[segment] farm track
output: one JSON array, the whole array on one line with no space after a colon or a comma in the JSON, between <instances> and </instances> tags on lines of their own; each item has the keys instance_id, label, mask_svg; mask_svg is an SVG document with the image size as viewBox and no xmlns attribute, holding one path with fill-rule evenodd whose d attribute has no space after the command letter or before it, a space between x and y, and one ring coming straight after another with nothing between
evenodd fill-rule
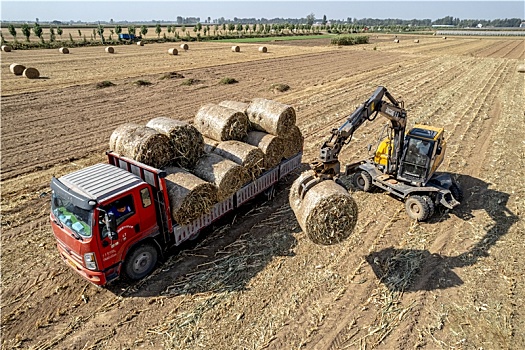
<instances>
[{"instance_id":1,"label":"farm track","mask_svg":"<svg viewBox=\"0 0 525 350\"><path fill-rule=\"evenodd\" d=\"M520 40L494 46L492 40L467 40L465 46L436 39L432 48L408 47L379 46L377 51L360 47L301 53L297 50L294 56L177 70L187 77L202 80L198 85L180 86L181 79L159 80L160 73L143 73L115 80L116 86L98 90L91 83L2 97L2 347L44 349L197 348L295 348L318 349L364 348L523 348L525 324L521 254L525 190L514 180L524 176L523 131L517 126L524 123L523 76L514 71ZM305 136L304 163L316 158L319 145L378 85L385 85L395 96L404 100L411 124L416 122L444 126L448 143L447 155L442 170L453 172L465 190L465 201L455 213L439 212L429 223L419 224L408 221L401 202L381 193L352 193L359 208L359 222L348 240L333 247L316 246L301 232L287 203L287 184L281 185L276 200L244 211L243 217L229 218L203 241L174 255L147 280L130 286L121 281L108 290L91 287L59 261L48 224L48 179L101 161L111 130L125 120L142 123L160 114L190 120L201 104L229 99L247 101L258 95L293 105L297 109L298 123ZM375 274L374 255L381 259L392 247L399 253L423 257L407 292L388 290L384 280ZM366 156L366 145L377 138L378 127L386 121L382 117L360 129L350 146L341 154L344 163ZM273 82L289 83L291 91L278 96L267 90ZM240 83L221 87L216 82L225 75L236 78ZM135 89L130 84L137 79L151 80L154 85ZM497 58L469 57L469 52L482 49L484 42L487 49L474 53ZM272 45L271 51L278 51L280 46Z\"/></svg>"}]
</instances>

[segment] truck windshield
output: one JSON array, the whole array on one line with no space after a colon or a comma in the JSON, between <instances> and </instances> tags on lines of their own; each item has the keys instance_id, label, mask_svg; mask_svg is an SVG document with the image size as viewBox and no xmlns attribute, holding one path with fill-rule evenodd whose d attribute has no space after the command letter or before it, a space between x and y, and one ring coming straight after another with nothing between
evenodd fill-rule
<instances>
[{"instance_id":1,"label":"truck windshield","mask_svg":"<svg viewBox=\"0 0 525 350\"><path fill-rule=\"evenodd\" d=\"M53 194L51 204L51 208L58 221L69 228L77 234L83 237L91 237L92 233L92 212L75 206L67 200L54 193Z\"/></svg>"}]
</instances>

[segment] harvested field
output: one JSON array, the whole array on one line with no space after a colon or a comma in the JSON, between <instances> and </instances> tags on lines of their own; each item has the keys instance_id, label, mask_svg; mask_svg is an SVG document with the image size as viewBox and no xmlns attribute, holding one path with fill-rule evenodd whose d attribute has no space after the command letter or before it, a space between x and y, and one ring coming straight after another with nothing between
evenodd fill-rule
<instances>
[{"instance_id":1,"label":"harvested field","mask_svg":"<svg viewBox=\"0 0 525 350\"><path fill-rule=\"evenodd\" d=\"M119 46L112 56L99 47L77 48L65 56L54 50L2 52L2 145L2 238L2 349L157 349L161 348L254 349L525 349L525 263L522 257L525 207L525 189L519 180L525 176L524 138L525 76L516 70L525 57L524 40L501 38L421 37L418 45L411 36L399 36L401 43L393 44L393 36L381 36L367 45L336 48L312 42L272 43L267 54L260 55L255 44L234 55L224 43L191 43L191 49L177 56L177 72L203 83L184 87L178 79L160 79L162 74L173 71L172 60L166 53L171 44ZM288 203L289 188L298 172L276 188L276 197L270 202L256 201L235 215L227 216L205 236L175 253L148 278L132 285L121 280L105 290L88 284L60 260L49 224L50 179L104 160L109 138L116 126L127 122L142 124L161 115L190 122L202 105L226 100L249 101L255 97L278 100L295 108L299 128L305 138L303 164L315 160L331 129L340 126L349 114L380 85L386 86L395 98L404 99L410 123L426 123L444 127L449 147L441 170L451 172L463 188L465 200L457 210L440 212L428 223L411 222L405 214L403 203L383 193L351 192L360 213L354 232L343 242L329 246L315 245L302 231ZM385 118L378 118L360 129L339 156L343 164L364 158ZM40 69L41 79L29 80L8 72L12 62ZM286 83L294 89L276 96L267 89L273 83ZM217 81L226 76L235 77L240 83L220 86ZM130 84L138 79L152 81L151 87L135 87ZM109 80L116 85L97 90L95 83ZM134 90L139 98L129 98Z\"/></svg>"}]
</instances>

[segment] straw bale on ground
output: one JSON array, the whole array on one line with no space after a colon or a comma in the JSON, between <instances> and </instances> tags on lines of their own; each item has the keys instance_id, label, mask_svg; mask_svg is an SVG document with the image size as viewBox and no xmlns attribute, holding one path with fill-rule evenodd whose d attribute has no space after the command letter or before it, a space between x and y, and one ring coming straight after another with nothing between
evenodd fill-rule
<instances>
[{"instance_id":1,"label":"straw bale on ground","mask_svg":"<svg viewBox=\"0 0 525 350\"><path fill-rule=\"evenodd\" d=\"M295 124L296 120L296 114L294 108L288 105L276 101L259 98L255 98L249 105L246 113L250 122L250 127L254 130L263 131L278 136L286 135Z\"/></svg>"},{"instance_id":2,"label":"straw bale on ground","mask_svg":"<svg viewBox=\"0 0 525 350\"><path fill-rule=\"evenodd\" d=\"M39 78L40 74L38 70L35 68L30 67L25 69L24 70L22 74L25 77L29 79L35 79Z\"/></svg>"},{"instance_id":3,"label":"straw bale on ground","mask_svg":"<svg viewBox=\"0 0 525 350\"><path fill-rule=\"evenodd\" d=\"M299 176L294 182L290 190L289 201L292 208L302 229L314 243L326 245L330 245L340 242L348 237L353 231L357 222L358 212L357 206L355 202L348 192L341 186L330 180L326 180L317 184L307 192L302 200L301 199L298 192L300 183L306 178L312 175L314 171L306 171Z\"/></svg>"},{"instance_id":4,"label":"straw bale on ground","mask_svg":"<svg viewBox=\"0 0 525 350\"><path fill-rule=\"evenodd\" d=\"M232 52L240 52L240 47L236 45L235 45L231 47Z\"/></svg>"},{"instance_id":5,"label":"straw bale on ground","mask_svg":"<svg viewBox=\"0 0 525 350\"><path fill-rule=\"evenodd\" d=\"M284 147L283 140L279 137L262 132L258 131L251 131L243 141L262 150L265 157L264 168L268 169L273 167L280 163L283 157L284 153Z\"/></svg>"},{"instance_id":6,"label":"straw bale on ground","mask_svg":"<svg viewBox=\"0 0 525 350\"><path fill-rule=\"evenodd\" d=\"M289 158L295 155L303 149L304 142L304 138L300 130L297 126L294 126L286 136L282 137L283 145L283 158Z\"/></svg>"},{"instance_id":7,"label":"straw bale on ground","mask_svg":"<svg viewBox=\"0 0 525 350\"><path fill-rule=\"evenodd\" d=\"M519 65L517 68L517 71L523 73L525 72L525 64L521 64L523 65Z\"/></svg>"},{"instance_id":8,"label":"straw bale on ground","mask_svg":"<svg viewBox=\"0 0 525 350\"><path fill-rule=\"evenodd\" d=\"M165 117L159 117L151 120L145 125L167 136L169 139L172 152L172 160L171 164L181 167L191 169L204 152L204 139L200 132L192 125L184 121L181 121Z\"/></svg>"},{"instance_id":9,"label":"straw bale on ground","mask_svg":"<svg viewBox=\"0 0 525 350\"><path fill-rule=\"evenodd\" d=\"M26 67L20 64L14 63L13 62L10 66L10 72L16 75L22 75Z\"/></svg>"},{"instance_id":10,"label":"straw bale on ground","mask_svg":"<svg viewBox=\"0 0 525 350\"><path fill-rule=\"evenodd\" d=\"M199 159L194 168L193 173L200 178L216 185L218 189L218 200L221 201L227 198L233 194L243 186L249 180L249 176L244 168L230 160L224 158L216 154L211 153L205 155Z\"/></svg>"},{"instance_id":11,"label":"straw bale on ground","mask_svg":"<svg viewBox=\"0 0 525 350\"><path fill-rule=\"evenodd\" d=\"M108 53L113 54L115 51L113 47L109 46L105 48L105 52Z\"/></svg>"},{"instance_id":12,"label":"straw bale on ground","mask_svg":"<svg viewBox=\"0 0 525 350\"><path fill-rule=\"evenodd\" d=\"M217 197L218 191L217 187L213 184L203 180L183 169L176 167L168 167L166 170L167 174L166 181L172 217L178 224L186 224L209 212L217 201Z\"/></svg>"},{"instance_id":13,"label":"straw bale on ground","mask_svg":"<svg viewBox=\"0 0 525 350\"><path fill-rule=\"evenodd\" d=\"M230 141L226 141L219 143L213 151L213 153L217 154L222 157L230 160L244 167L248 174L252 179L260 175L264 167L264 162L265 156L260 148L238 141L232 140Z\"/></svg>"},{"instance_id":14,"label":"straw bale on ground","mask_svg":"<svg viewBox=\"0 0 525 350\"><path fill-rule=\"evenodd\" d=\"M60 49L59 47L59 52L63 54L69 54L69 49L66 47L61 47Z\"/></svg>"},{"instance_id":15,"label":"straw bale on ground","mask_svg":"<svg viewBox=\"0 0 525 350\"><path fill-rule=\"evenodd\" d=\"M6 52L11 52L12 49L11 46L7 45L2 45L1 47L1 51Z\"/></svg>"},{"instance_id":16,"label":"straw bale on ground","mask_svg":"<svg viewBox=\"0 0 525 350\"><path fill-rule=\"evenodd\" d=\"M186 51L186 50L190 49L189 48L188 44L184 43L180 45L180 48Z\"/></svg>"},{"instance_id":17,"label":"straw bale on ground","mask_svg":"<svg viewBox=\"0 0 525 350\"><path fill-rule=\"evenodd\" d=\"M219 141L236 140L241 140L246 136L248 127L248 119L246 115L233 109L213 104L206 104L199 109L195 117L194 123L196 128L201 132L203 136Z\"/></svg>"},{"instance_id":18,"label":"straw bale on ground","mask_svg":"<svg viewBox=\"0 0 525 350\"><path fill-rule=\"evenodd\" d=\"M168 48L168 53L171 55L178 55L178 50L175 48L170 48L169 50Z\"/></svg>"},{"instance_id":19,"label":"straw bale on ground","mask_svg":"<svg viewBox=\"0 0 525 350\"><path fill-rule=\"evenodd\" d=\"M123 124L116 128L111 135L109 145L110 149L122 155L156 168L161 168L171 163L172 155L169 138L155 130L145 126L134 124Z\"/></svg>"},{"instance_id":20,"label":"straw bale on ground","mask_svg":"<svg viewBox=\"0 0 525 350\"><path fill-rule=\"evenodd\" d=\"M262 46L258 48L258 51L262 53L266 53L267 51L267 47L263 46Z\"/></svg>"}]
</instances>

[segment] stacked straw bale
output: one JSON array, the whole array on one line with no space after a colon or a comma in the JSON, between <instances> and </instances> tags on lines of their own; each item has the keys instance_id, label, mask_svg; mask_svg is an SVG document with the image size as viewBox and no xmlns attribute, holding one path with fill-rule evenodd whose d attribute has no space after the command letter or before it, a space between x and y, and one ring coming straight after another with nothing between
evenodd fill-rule
<instances>
[{"instance_id":1,"label":"stacked straw bale","mask_svg":"<svg viewBox=\"0 0 525 350\"><path fill-rule=\"evenodd\" d=\"M178 224L186 224L209 212L217 200L218 188L213 184L205 181L183 169L175 167L170 167L166 169L167 174L166 181L172 217Z\"/></svg>"},{"instance_id":2,"label":"stacked straw bale","mask_svg":"<svg viewBox=\"0 0 525 350\"><path fill-rule=\"evenodd\" d=\"M273 167L279 164L283 158L284 154L283 140L279 137L264 132L258 131L251 131L244 140L245 142L262 150L264 157L264 168L268 169Z\"/></svg>"},{"instance_id":3,"label":"stacked straw bale","mask_svg":"<svg viewBox=\"0 0 525 350\"><path fill-rule=\"evenodd\" d=\"M7 45L2 45L1 47L1 51L6 52L11 52L12 49L11 46Z\"/></svg>"},{"instance_id":4,"label":"stacked straw bale","mask_svg":"<svg viewBox=\"0 0 525 350\"><path fill-rule=\"evenodd\" d=\"M36 68L32 68L31 67L24 69L24 70L22 74L25 77L29 79L35 79L39 78L40 74L38 70Z\"/></svg>"},{"instance_id":5,"label":"stacked straw bale","mask_svg":"<svg viewBox=\"0 0 525 350\"><path fill-rule=\"evenodd\" d=\"M170 145L170 141L168 137L149 127L130 123L131 124L124 124L116 128L111 135L109 145L110 149L122 155L156 168L161 168L169 164L172 159L172 154Z\"/></svg>"},{"instance_id":6,"label":"stacked straw bale","mask_svg":"<svg viewBox=\"0 0 525 350\"><path fill-rule=\"evenodd\" d=\"M172 158L171 164L180 167L191 169L204 152L204 139L200 132L192 125L186 122L164 117L159 117L151 120L146 124L146 126L153 129L169 138Z\"/></svg>"},{"instance_id":7,"label":"stacked straw bale","mask_svg":"<svg viewBox=\"0 0 525 350\"><path fill-rule=\"evenodd\" d=\"M283 147L283 158L290 158L295 155L303 149L304 142L304 138L300 130L297 126L293 126L288 134L282 137Z\"/></svg>"},{"instance_id":8,"label":"stacked straw bale","mask_svg":"<svg viewBox=\"0 0 525 350\"><path fill-rule=\"evenodd\" d=\"M247 110L249 105L250 104L237 101L226 100L221 102L220 101L219 105L225 107L230 108L237 111L242 113L247 114Z\"/></svg>"},{"instance_id":9,"label":"stacked straw bale","mask_svg":"<svg viewBox=\"0 0 525 350\"><path fill-rule=\"evenodd\" d=\"M14 63L13 62L10 66L10 72L16 75L22 75L26 67L20 64Z\"/></svg>"},{"instance_id":10,"label":"stacked straw bale","mask_svg":"<svg viewBox=\"0 0 525 350\"><path fill-rule=\"evenodd\" d=\"M260 175L264 167L265 156L261 149L257 147L238 141L233 140L229 141L225 141L218 144L212 152L226 159L228 159L244 167L251 179L255 178Z\"/></svg>"},{"instance_id":11,"label":"stacked straw bale","mask_svg":"<svg viewBox=\"0 0 525 350\"><path fill-rule=\"evenodd\" d=\"M113 54L115 51L113 47L109 46L105 48L105 52L108 53Z\"/></svg>"},{"instance_id":12,"label":"stacked straw bale","mask_svg":"<svg viewBox=\"0 0 525 350\"><path fill-rule=\"evenodd\" d=\"M63 54L69 54L69 49L66 47L61 47L60 49L59 47L59 52Z\"/></svg>"},{"instance_id":13,"label":"stacked straw bale","mask_svg":"<svg viewBox=\"0 0 525 350\"><path fill-rule=\"evenodd\" d=\"M276 101L259 98L253 99L249 105L246 113L250 122L250 127L254 130L262 131L277 136L286 135L295 124L296 120L296 114L294 108Z\"/></svg>"},{"instance_id":14,"label":"stacked straw bale","mask_svg":"<svg viewBox=\"0 0 525 350\"><path fill-rule=\"evenodd\" d=\"M204 152L207 153L212 153L220 142L206 137L203 137L204 141Z\"/></svg>"},{"instance_id":15,"label":"stacked straw bale","mask_svg":"<svg viewBox=\"0 0 525 350\"><path fill-rule=\"evenodd\" d=\"M235 163L216 154L210 153L203 156L198 160L193 170L193 173L200 178L216 185L218 189L218 200L221 201L232 195L244 185L249 180L249 176L245 169L242 166Z\"/></svg>"},{"instance_id":16,"label":"stacked straw bale","mask_svg":"<svg viewBox=\"0 0 525 350\"><path fill-rule=\"evenodd\" d=\"M175 48L170 48L169 50L168 48L168 53L171 55L178 55L178 50Z\"/></svg>"},{"instance_id":17,"label":"stacked straw bale","mask_svg":"<svg viewBox=\"0 0 525 350\"><path fill-rule=\"evenodd\" d=\"M241 140L246 136L248 128L248 119L246 115L233 109L213 104L206 104L200 108L195 117L194 122L196 128L201 132L203 136L219 141L237 140Z\"/></svg>"},{"instance_id":18,"label":"stacked straw bale","mask_svg":"<svg viewBox=\"0 0 525 350\"><path fill-rule=\"evenodd\" d=\"M348 192L342 187L333 181L327 180L318 183L307 192L302 200L298 193L299 186L304 179L313 174L313 171L306 171L299 176L294 182L291 188L289 198L290 205L295 214L302 229L314 243L326 245L330 245L340 242L348 237L354 229L357 221L358 213L357 206L355 202Z\"/></svg>"}]
</instances>

